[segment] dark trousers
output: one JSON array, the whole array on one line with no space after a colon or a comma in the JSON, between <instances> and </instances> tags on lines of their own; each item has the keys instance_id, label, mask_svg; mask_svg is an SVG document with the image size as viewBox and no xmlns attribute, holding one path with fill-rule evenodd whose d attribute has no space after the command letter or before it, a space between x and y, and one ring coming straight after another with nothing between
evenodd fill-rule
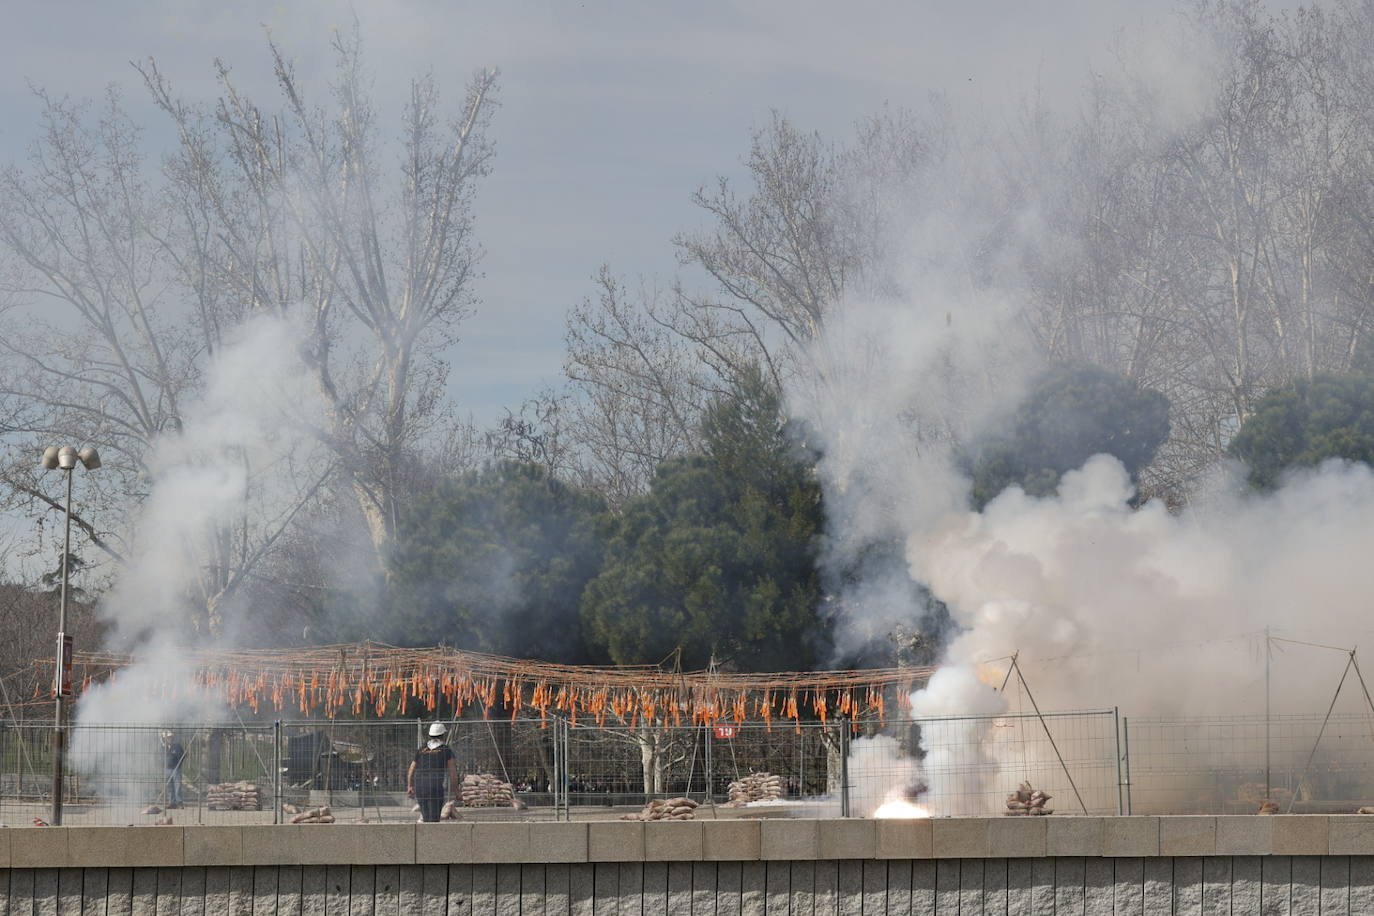
<instances>
[{"instance_id":1,"label":"dark trousers","mask_svg":"<svg viewBox=\"0 0 1374 916\"><path fill-rule=\"evenodd\" d=\"M166 769L166 784L167 792L166 803L170 806L180 806L182 802L182 782L179 764Z\"/></svg>"},{"instance_id":2,"label":"dark trousers","mask_svg":"<svg viewBox=\"0 0 1374 916\"><path fill-rule=\"evenodd\" d=\"M429 774L421 772L415 774L415 797L420 807L423 820L427 822L439 822L444 802L445 773Z\"/></svg>"}]
</instances>

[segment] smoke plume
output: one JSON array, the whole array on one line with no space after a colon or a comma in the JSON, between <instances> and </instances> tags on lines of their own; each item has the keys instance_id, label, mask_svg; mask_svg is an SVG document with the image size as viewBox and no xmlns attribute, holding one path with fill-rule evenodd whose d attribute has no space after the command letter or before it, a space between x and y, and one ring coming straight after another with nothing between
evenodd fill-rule
<instances>
[{"instance_id":1,"label":"smoke plume","mask_svg":"<svg viewBox=\"0 0 1374 916\"><path fill-rule=\"evenodd\" d=\"M287 320L264 314L239 327L208 366L201 397L186 409L184 422L162 432L148 460L150 487L136 527L136 548L116 587L105 597L100 610L111 626L111 644L132 653L134 661L105 683L92 686L82 696L75 713L78 725L203 723L221 721L227 712L221 700L196 688L182 645L230 644L236 624L232 571L216 568L226 557L215 546L241 529L247 517L284 524L299 499L303 469L319 473L325 466L305 430L318 421L317 401L297 347L300 336ZM158 785L163 765L155 733L94 727L74 729L73 765L105 795L134 807L147 801L134 796L140 785Z\"/></svg>"},{"instance_id":2,"label":"smoke plume","mask_svg":"<svg viewBox=\"0 0 1374 916\"><path fill-rule=\"evenodd\" d=\"M1115 458L1100 454L1063 478L1056 495L1035 499L1013 486L977 513L968 508L968 485L957 459L959 445L1014 412L1029 379L1042 369L1020 316L1035 288L1021 255L1033 251L1045 269L1070 269L1074 246L1056 236L1046 203L1067 195L1033 177L1001 206L991 205L979 185L979 157L964 150L933 161L910 210L910 227L892 247L898 256L880 295L851 295L829 315L788 393L790 411L807 421L822 445L820 472L828 514L825 559L837 615L840 656L925 613L920 589L947 607L953 623L941 658L942 672L912 698L917 715L999 715L1017 695L1019 678L999 697L976 672L1005 669L1014 652L1042 710L1121 708L1129 716L1263 713L1264 633L1341 647L1353 646L1364 630L1374 566L1365 560L1373 547L1374 474L1368 466L1334 462L1292 475L1276 492L1261 495L1242 488L1235 468L1223 467L1191 492L1191 507L1174 513L1158 501L1136 506L1134 482ZM923 768L932 799L978 797L1013 786L990 718L949 746L980 747L983 759L951 761L925 736ZM1330 649L1292 647L1274 668L1275 712L1324 712L1347 659ZM1220 65L1189 67L1141 84L1160 142L1199 114L1225 75ZM865 553L896 539L904 563L864 567ZM1350 689L1345 710L1365 702Z\"/></svg>"}]
</instances>

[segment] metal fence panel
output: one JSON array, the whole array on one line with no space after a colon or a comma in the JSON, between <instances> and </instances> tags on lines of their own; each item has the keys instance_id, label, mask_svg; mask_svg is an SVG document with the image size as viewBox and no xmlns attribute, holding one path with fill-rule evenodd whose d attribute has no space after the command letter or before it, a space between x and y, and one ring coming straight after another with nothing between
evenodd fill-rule
<instances>
[{"instance_id":1,"label":"metal fence panel","mask_svg":"<svg viewBox=\"0 0 1374 916\"><path fill-rule=\"evenodd\" d=\"M178 824L270 823L283 818L282 803L302 808L328 804L338 820L415 821L414 802L405 795L408 767L424 737L423 725L415 721L345 722L336 720L260 725L71 725L63 804L63 824L137 824L165 815ZM447 737L460 775L491 775L514 786L520 806L464 807L462 819L555 818L554 795L558 782L557 722L519 721L451 723ZM49 724L0 724L0 823L19 826L50 817L53 726ZM182 806L171 807L172 784L161 734L170 730L186 751L179 770ZM246 783L248 788L214 790L215 785ZM259 802L239 808L243 797Z\"/></svg>"},{"instance_id":2,"label":"metal fence panel","mask_svg":"<svg viewBox=\"0 0 1374 916\"><path fill-rule=\"evenodd\" d=\"M1051 794L1059 813L1115 813L1120 785L1113 711L1032 716L952 717L866 724L857 733L845 724L791 723L674 727L572 727L563 719L453 722L446 737L461 777L488 776L512 786L517 803L458 809L462 820L603 818L635 815L650 800L686 795L708 808L698 816L868 816L888 798L912 796L936 815L997 814L1005 809L1005 796L1024 780ZM164 814L179 824L271 823L291 815L281 806L330 806L339 821L415 821L414 802L405 796L407 768L425 737L425 724L414 719L362 722L319 720L270 724L70 725L64 824L145 824ZM51 806L52 724L0 724L0 824L21 825L48 816ZM187 752L179 770L183 807L173 810L163 731L170 730ZM742 785L767 790L744 798Z\"/></svg>"},{"instance_id":3,"label":"metal fence panel","mask_svg":"<svg viewBox=\"0 0 1374 916\"><path fill-rule=\"evenodd\" d=\"M606 813L629 814L652 798L687 796L701 803L729 807L729 785L757 773L769 778L773 796L748 804L749 814L764 814L763 808L776 807L789 816L869 816L894 797L913 799L937 815L994 815L1006 811L1006 796L1025 780L1055 796L1058 810L1076 813L1117 813L1120 796L1116 719L1113 711L1026 716L952 717L868 724L856 735L845 725L789 724L700 727L576 728L568 736L572 810L612 809Z\"/></svg>"},{"instance_id":4,"label":"metal fence panel","mask_svg":"<svg viewBox=\"0 0 1374 916\"><path fill-rule=\"evenodd\" d=\"M687 797L709 806L728 802L730 784L758 772L779 777L778 800L812 807L812 817L830 813L831 806L837 808L841 785L836 753L842 742L840 726L796 725L700 726L580 727L567 729L569 805L581 814L632 814L654 798Z\"/></svg>"},{"instance_id":5,"label":"metal fence panel","mask_svg":"<svg viewBox=\"0 0 1374 916\"><path fill-rule=\"evenodd\" d=\"M282 739L282 800L299 807L328 804L340 818L364 820L417 820L413 802L405 797L407 770L418 748L426 739L426 723L412 721L348 722L335 720L284 724ZM460 813L463 820L552 819L558 814L555 803L560 761L557 722L536 720L466 721L450 722L445 740L453 750L458 777L487 776L512 785L518 805L464 806Z\"/></svg>"},{"instance_id":6,"label":"metal fence panel","mask_svg":"<svg viewBox=\"0 0 1374 916\"><path fill-rule=\"evenodd\" d=\"M852 741L849 757L850 811L854 816L869 816L886 801L902 796L901 787L934 816L996 815L1007 811L1006 798L1024 782L1053 796L1047 808L1066 814L1115 814L1118 810L1119 785L1114 711L1045 714L926 718L893 724L881 734Z\"/></svg>"},{"instance_id":7,"label":"metal fence panel","mask_svg":"<svg viewBox=\"0 0 1374 916\"><path fill-rule=\"evenodd\" d=\"M1280 804L1280 810L1298 813L1353 813L1358 807L1374 803L1374 717L1366 715L1333 715L1327 720L1318 715L1152 718L1129 718L1125 724L1130 756L1130 789L1132 812L1139 814L1254 814L1267 797Z\"/></svg>"},{"instance_id":8,"label":"metal fence panel","mask_svg":"<svg viewBox=\"0 0 1374 916\"><path fill-rule=\"evenodd\" d=\"M208 785L243 781L264 788L260 811L232 822L271 820L273 807L264 787L271 787L275 744L272 726L154 726L86 725L69 727L63 798L64 824L118 825L150 822L151 818L174 811L177 823L205 823ZM3 724L0 728L0 824L24 825L49 818L52 806L52 758L55 730L51 724ZM175 775L181 785L174 786L162 734L170 729L185 751ZM181 789L181 808L175 807L174 789Z\"/></svg>"}]
</instances>

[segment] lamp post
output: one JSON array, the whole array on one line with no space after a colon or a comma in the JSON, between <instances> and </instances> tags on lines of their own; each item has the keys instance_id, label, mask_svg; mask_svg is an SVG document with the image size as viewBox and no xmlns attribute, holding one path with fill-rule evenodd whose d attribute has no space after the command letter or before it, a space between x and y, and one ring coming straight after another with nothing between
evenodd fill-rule
<instances>
[{"instance_id":1,"label":"lamp post","mask_svg":"<svg viewBox=\"0 0 1374 916\"><path fill-rule=\"evenodd\" d=\"M61 469L66 476L65 528L61 572L61 584L54 686L56 701L52 784L53 794L51 821L52 826L60 826L62 822L63 777L66 736L64 700L71 692L70 670L71 660L71 643L66 634L71 522L72 473L78 462L91 471L102 466L96 448L88 447L78 450L70 446L45 448L40 464L46 470Z\"/></svg>"}]
</instances>

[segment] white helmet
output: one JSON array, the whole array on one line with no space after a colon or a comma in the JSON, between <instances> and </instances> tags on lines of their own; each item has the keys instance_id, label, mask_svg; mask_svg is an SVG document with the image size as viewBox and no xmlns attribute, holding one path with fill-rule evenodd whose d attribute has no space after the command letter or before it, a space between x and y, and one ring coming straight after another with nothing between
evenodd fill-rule
<instances>
[{"instance_id":1,"label":"white helmet","mask_svg":"<svg viewBox=\"0 0 1374 916\"><path fill-rule=\"evenodd\" d=\"M439 737L445 735L447 730L445 725L440 722L435 722L430 727L428 733L430 737Z\"/></svg>"}]
</instances>

